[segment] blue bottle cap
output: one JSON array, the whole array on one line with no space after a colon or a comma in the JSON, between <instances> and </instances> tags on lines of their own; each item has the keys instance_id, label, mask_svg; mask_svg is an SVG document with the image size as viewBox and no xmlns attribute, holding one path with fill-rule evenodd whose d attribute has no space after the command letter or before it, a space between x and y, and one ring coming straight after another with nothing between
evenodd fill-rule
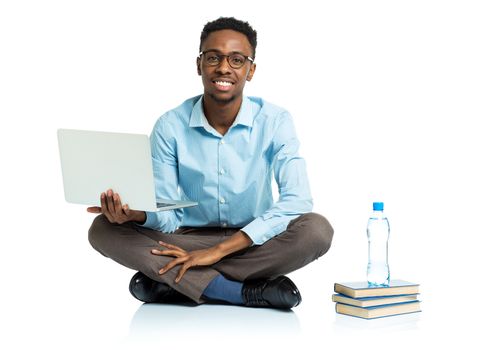
<instances>
[{"instance_id":1,"label":"blue bottle cap","mask_svg":"<svg viewBox=\"0 0 479 350\"><path fill-rule=\"evenodd\" d=\"M376 211L383 211L384 209L384 203L382 202L373 202L373 210Z\"/></svg>"}]
</instances>

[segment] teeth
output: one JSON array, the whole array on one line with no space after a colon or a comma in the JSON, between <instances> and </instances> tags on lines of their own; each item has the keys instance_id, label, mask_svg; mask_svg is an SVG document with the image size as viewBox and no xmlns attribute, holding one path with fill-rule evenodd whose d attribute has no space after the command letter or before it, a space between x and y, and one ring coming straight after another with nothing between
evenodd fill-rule
<instances>
[{"instance_id":1,"label":"teeth","mask_svg":"<svg viewBox=\"0 0 479 350\"><path fill-rule=\"evenodd\" d=\"M216 84L223 86L229 86L233 84L231 82L221 81L215 81L215 85Z\"/></svg>"}]
</instances>

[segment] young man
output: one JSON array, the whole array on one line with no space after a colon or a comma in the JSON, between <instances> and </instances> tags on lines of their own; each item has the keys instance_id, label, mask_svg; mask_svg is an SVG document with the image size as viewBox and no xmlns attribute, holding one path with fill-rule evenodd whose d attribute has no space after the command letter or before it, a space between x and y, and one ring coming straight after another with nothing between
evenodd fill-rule
<instances>
[{"instance_id":1,"label":"young man","mask_svg":"<svg viewBox=\"0 0 479 350\"><path fill-rule=\"evenodd\" d=\"M138 271L130 281L130 293L143 302L174 302L192 300L197 303L218 302L257 307L291 308L302 302L299 291L292 281L284 275L302 267L326 253L331 245L333 229L324 217L311 212L312 203L304 161L298 154L299 143L296 137L292 120L288 112L261 99L243 96L244 84L253 78L255 68L256 33L248 23L231 18L220 18L205 25L201 37L197 68L204 84L204 94L190 99L159 118L151 134L151 146L158 198L187 199L200 203L195 207L155 213L131 210L121 203L120 195L109 190L101 195L101 207L90 207L87 211L102 214L96 217L89 231L89 241L96 250L123 265ZM279 200L273 204L271 184L272 175L278 184Z\"/></svg>"}]
</instances>

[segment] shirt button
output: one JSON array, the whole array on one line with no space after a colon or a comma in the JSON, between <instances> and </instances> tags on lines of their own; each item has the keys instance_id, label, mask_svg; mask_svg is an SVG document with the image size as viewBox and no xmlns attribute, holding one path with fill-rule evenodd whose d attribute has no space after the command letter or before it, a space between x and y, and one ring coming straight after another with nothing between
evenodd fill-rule
<instances>
[{"instance_id":1,"label":"shirt button","mask_svg":"<svg viewBox=\"0 0 479 350\"><path fill-rule=\"evenodd\" d=\"M222 138L220 141L220 144L224 144L225 142Z\"/></svg>"},{"instance_id":2,"label":"shirt button","mask_svg":"<svg viewBox=\"0 0 479 350\"><path fill-rule=\"evenodd\" d=\"M225 223L224 221L221 225L222 227L226 227L227 225L226 221Z\"/></svg>"},{"instance_id":3,"label":"shirt button","mask_svg":"<svg viewBox=\"0 0 479 350\"><path fill-rule=\"evenodd\" d=\"M225 199L224 198L220 198L220 203L223 204L225 203Z\"/></svg>"},{"instance_id":4,"label":"shirt button","mask_svg":"<svg viewBox=\"0 0 479 350\"><path fill-rule=\"evenodd\" d=\"M225 170L224 169L220 169L220 173L222 176L225 172Z\"/></svg>"}]
</instances>

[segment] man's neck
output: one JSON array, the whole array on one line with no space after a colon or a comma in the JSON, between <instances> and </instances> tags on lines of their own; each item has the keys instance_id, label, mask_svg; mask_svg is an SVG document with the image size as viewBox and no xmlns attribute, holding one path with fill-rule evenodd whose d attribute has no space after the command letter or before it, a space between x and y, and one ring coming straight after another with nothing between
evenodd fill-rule
<instances>
[{"instance_id":1,"label":"man's neck","mask_svg":"<svg viewBox=\"0 0 479 350\"><path fill-rule=\"evenodd\" d=\"M203 107L205 116L212 127L224 136L234 122L239 112L241 106L242 100L241 96L235 99L230 102L224 103L219 102L211 98L210 96L204 95L203 98Z\"/></svg>"}]
</instances>

